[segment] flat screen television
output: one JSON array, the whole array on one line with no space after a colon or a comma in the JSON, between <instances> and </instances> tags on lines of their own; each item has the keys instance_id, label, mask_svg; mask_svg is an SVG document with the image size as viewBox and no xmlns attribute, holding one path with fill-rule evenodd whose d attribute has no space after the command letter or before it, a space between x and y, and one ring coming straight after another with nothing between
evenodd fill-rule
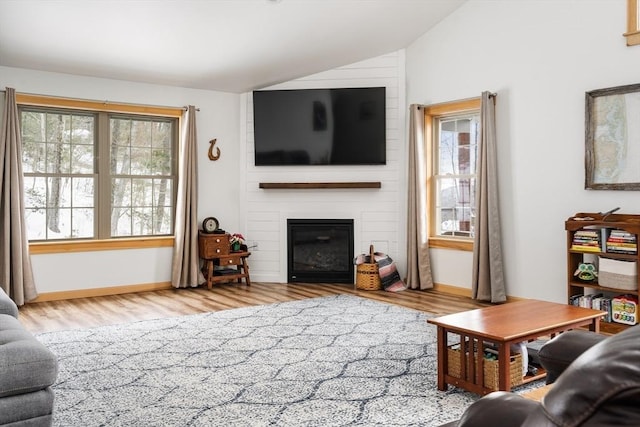
<instances>
[{"instance_id":1,"label":"flat screen television","mask_svg":"<svg viewBox=\"0 0 640 427\"><path fill-rule=\"evenodd\" d=\"M369 87L367 88L350 88L254 91L253 95L255 166L278 165L375 165L386 164L386 130L385 87Z\"/></svg>"}]
</instances>

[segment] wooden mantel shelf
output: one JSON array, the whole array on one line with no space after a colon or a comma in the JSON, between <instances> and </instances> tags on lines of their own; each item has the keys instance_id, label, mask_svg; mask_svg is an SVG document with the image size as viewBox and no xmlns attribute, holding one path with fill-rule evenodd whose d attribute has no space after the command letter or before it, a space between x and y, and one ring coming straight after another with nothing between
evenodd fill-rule
<instances>
[{"instance_id":1,"label":"wooden mantel shelf","mask_svg":"<svg viewBox=\"0 0 640 427\"><path fill-rule=\"evenodd\" d=\"M259 188L264 189L351 189L374 188L381 188L381 182L318 182L296 183L271 183L261 182L259 184Z\"/></svg>"}]
</instances>

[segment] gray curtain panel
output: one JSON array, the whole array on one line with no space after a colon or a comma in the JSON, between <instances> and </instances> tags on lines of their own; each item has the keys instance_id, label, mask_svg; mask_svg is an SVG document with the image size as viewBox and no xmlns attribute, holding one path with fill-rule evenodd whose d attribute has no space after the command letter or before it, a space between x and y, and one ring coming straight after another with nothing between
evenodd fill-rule
<instances>
[{"instance_id":1,"label":"gray curtain panel","mask_svg":"<svg viewBox=\"0 0 640 427\"><path fill-rule=\"evenodd\" d=\"M428 244L427 215L427 184L426 169L427 153L425 153L424 126L424 110L422 106L413 103L410 107L409 140L408 176L408 207L407 230L407 289L429 289L433 287Z\"/></svg>"},{"instance_id":2,"label":"gray curtain panel","mask_svg":"<svg viewBox=\"0 0 640 427\"><path fill-rule=\"evenodd\" d=\"M23 306L25 302L33 300L38 296L34 280L30 258L25 219L22 162L22 146L19 117L16 101L15 89L7 88L5 93L4 108L0 130L0 155L2 159L0 198L0 215L1 219L0 228L0 285L18 306Z\"/></svg>"},{"instance_id":3,"label":"gray curtain panel","mask_svg":"<svg viewBox=\"0 0 640 427\"><path fill-rule=\"evenodd\" d=\"M499 210L497 156L495 118L495 95L486 91L482 93L480 121L481 133L478 151L476 190L476 209L472 280L472 295L474 299L489 301L496 303L506 301L506 294L501 241L501 231Z\"/></svg>"},{"instance_id":4,"label":"gray curtain panel","mask_svg":"<svg viewBox=\"0 0 640 427\"><path fill-rule=\"evenodd\" d=\"M179 288L196 287L205 281L199 267L198 242L197 199L198 195L197 182L197 148L196 125L196 110L194 106L189 106L185 112L183 119L182 137L179 162L179 177L175 215L175 237L172 267L172 287Z\"/></svg>"}]
</instances>

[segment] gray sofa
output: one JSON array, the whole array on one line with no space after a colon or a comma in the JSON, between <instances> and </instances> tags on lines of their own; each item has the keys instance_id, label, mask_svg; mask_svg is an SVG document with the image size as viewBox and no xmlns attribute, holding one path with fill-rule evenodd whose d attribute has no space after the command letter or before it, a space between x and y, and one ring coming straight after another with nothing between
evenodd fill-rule
<instances>
[{"instance_id":1,"label":"gray sofa","mask_svg":"<svg viewBox=\"0 0 640 427\"><path fill-rule=\"evenodd\" d=\"M18 320L18 308L0 287L0 426L51 426L53 418L54 396L51 386L55 381L58 373L58 362L56 356L27 331Z\"/></svg>"}]
</instances>

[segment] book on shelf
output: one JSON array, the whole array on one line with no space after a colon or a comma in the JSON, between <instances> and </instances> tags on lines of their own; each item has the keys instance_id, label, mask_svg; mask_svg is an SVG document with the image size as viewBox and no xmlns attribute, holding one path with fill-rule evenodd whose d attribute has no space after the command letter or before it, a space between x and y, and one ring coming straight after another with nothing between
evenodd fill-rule
<instances>
[{"instance_id":1,"label":"book on shelf","mask_svg":"<svg viewBox=\"0 0 640 427\"><path fill-rule=\"evenodd\" d=\"M636 243L637 240L635 235L630 233L624 232L626 233L617 233L611 232L611 234L607 237L607 241L627 242L632 243Z\"/></svg>"},{"instance_id":2,"label":"book on shelf","mask_svg":"<svg viewBox=\"0 0 640 427\"><path fill-rule=\"evenodd\" d=\"M602 250L601 237L601 231L596 229L581 229L577 231L573 234L571 250L594 252L599 252Z\"/></svg>"},{"instance_id":3,"label":"book on shelf","mask_svg":"<svg viewBox=\"0 0 640 427\"><path fill-rule=\"evenodd\" d=\"M572 250L580 251L593 252L601 252L601 250L600 246L589 245L577 244L573 244L571 247Z\"/></svg>"},{"instance_id":4,"label":"book on shelf","mask_svg":"<svg viewBox=\"0 0 640 427\"><path fill-rule=\"evenodd\" d=\"M636 239L634 235L634 237L617 237L612 235L607 238L607 242L611 242L630 243L636 243Z\"/></svg>"},{"instance_id":5,"label":"book on shelf","mask_svg":"<svg viewBox=\"0 0 640 427\"><path fill-rule=\"evenodd\" d=\"M633 233L629 232L625 230L617 229L611 229L609 233L609 237L612 238L624 238L636 240L636 235Z\"/></svg>"},{"instance_id":6,"label":"book on shelf","mask_svg":"<svg viewBox=\"0 0 640 427\"><path fill-rule=\"evenodd\" d=\"M637 247L636 243L622 242L611 241L607 241L607 246L617 247L626 248L637 248Z\"/></svg>"},{"instance_id":7,"label":"book on shelf","mask_svg":"<svg viewBox=\"0 0 640 427\"><path fill-rule=\"evenodd\" d=\"M637 245L633 244L634 245L628 244L615 244L607 243L606 250L608 252L620 253L635 254L637 253Z\"/></svg>"},{"instance_id":8,"label":"book on shelf","mask_svg":"<svg viewBox=\"0 0 640 427\"><path fill-rule=\"evenodd\" d=\"M597 229L590 229L584 228L575 231L574 235L579 236L592 236L599 237L600 233L601 232Z\"/></svg>"},{"instance_id":9,"label":"book on shelf","mask_svg":"<svg viewBox=\"0 0 640 427\"><path fill-rule=\"evenodd\" d=\"M612 311L611 300L612 299L603 297L601 301L600 310L604 311L607 313L603 318L604 321L608 322L612 322Z\"/></svg>"},{"instance_id":10,"label":"book on shelf","mask_svg":"<svg viewBox=\"0 0 640 427\"><path fill-rule=\"evenodd\" d=\"M633 255L637 254L637 236L634 234L624 230L612 229L608 235L605 248L607 252Z\"/></svg>"},{"instance_id":11,"label":"book on shelf","mask_svg":"<svg viewBox=\"0 0 640 427\"><path fill-rule=\"evenodd\" d=\"M569 298L569 304L575 306L600 310L606 312L602 319L604 322L612 322L612 302L613 298L607 297L600 293L600 294L585 295L581 294L573 295Z\"/></svg>"},{"instance_id":12,"label":"book on shelf","mask_svg":"<svg viewBox=\"0 0 640 427\"><path fill-rule=\"evenodd\" d=\"M607 248L606 252L611 253L619 254L636 255L637 253L637 247L636 249L632 248L612 247L607 247Z\"/></svg>"}]
</instances>

